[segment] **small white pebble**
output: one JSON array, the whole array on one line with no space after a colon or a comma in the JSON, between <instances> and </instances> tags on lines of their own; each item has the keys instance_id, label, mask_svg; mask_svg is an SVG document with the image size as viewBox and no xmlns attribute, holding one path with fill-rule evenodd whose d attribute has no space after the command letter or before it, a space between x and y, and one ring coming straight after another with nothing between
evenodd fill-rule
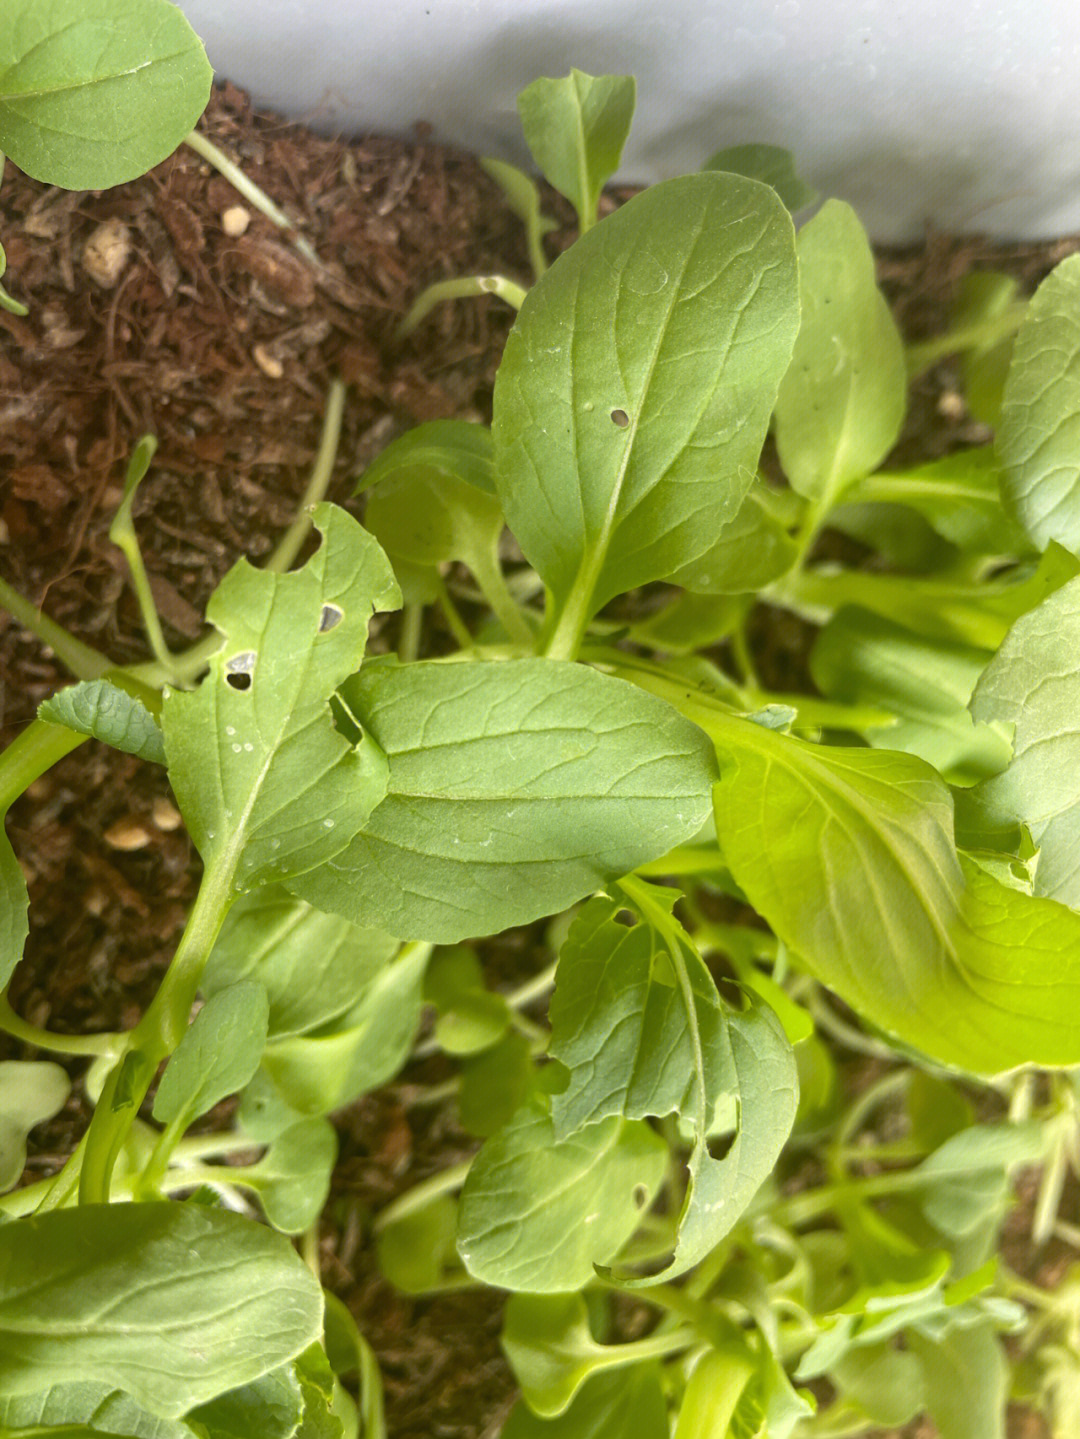
<instances>
[{"instance_id":1,"label":"small white pebble","mask_svg":"<svg viewBox=\"0 0 1080 1439\"><path fill-rule=\"evenodd\" d=\"M112 848L123 851L137 851L149 846L151 837L147 829L138 821L131 816L114 823L104 834L105 840Z\"/></svg>"},{"instance_id":2,"label":"small white pebble","mask_svg":"<svg viewBox=\"0 0 1080 1439\"><path fill-rule=\"evenodd\" d=\"M284 371L284 366L280 360L270 352L264 344L255 344L252 350L252 356L261 371L270 378L276 380L282 378Z\"/></svg>"},{"instance_id":3,"label":"small white pebble","mask_svg":"<svg viewBox=\"0 0 1080 1439\"><path fill-rule=\"evenodd\" d=\"M116 217L104 222L96 227L84 245L82 256L83 267L94 281L104 288L112 289L116 286L130 258L132 247L130 232L127 226Z\"/></svg>"},{"instance_id":4,"label":"small white pebble","mask_svg":"<svg viewBox=\"0 0 1080 1439\"><path fill-rule=\"evenodd\" d=\"M182 823L182 818L179 812L169 800L163 797L158 797L153 801L152 812L153 822L158 829L164 832L170 832L179 828Z\"/></svg>"},{"instance_id":5,"label":"small white pebble","mask_svg":"<svg viewBox=\"0 0 1080 1439\"><path fill-rule=\"evenodd\" d=\"M242 206L236 205L228 208L222 213L221 220L223 231L229 238L236 238L243 235L249 227L252 218L250 212Z\"/></svg>"}]
</instances>

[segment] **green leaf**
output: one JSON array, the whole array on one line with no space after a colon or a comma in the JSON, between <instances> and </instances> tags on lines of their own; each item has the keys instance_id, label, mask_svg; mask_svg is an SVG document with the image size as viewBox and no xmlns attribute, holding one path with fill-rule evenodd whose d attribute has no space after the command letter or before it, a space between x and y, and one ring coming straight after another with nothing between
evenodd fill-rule
<instances>
[{"instance_id":1,"label":"green leaf","mask_svg":"<svg viewBox=\"0 0 1080 1439\"><path fill-rule=\"evenodd\" d=\"M495 493L491 435L486 426L460 421L438 421L419 426L393 441L364 472L356 489L369 491L364 523L394 560L428 567L492 550L503 528L502 510Z\"/></svg>"},{"instance_id":2,"label":"green leaf","mask_svg":"<svg viewBox=\"0 0 1080 1439\"><path fill-rule=\"evenodd\" d=\"M289 1364L264 1375L244 1386L219 1396L212 1401L193 1410L188 1417L207 1428L209 1439L293 1439L299 1426L303 1410L303 1397L294 1364Z\"/></svg>"},{"instance_id":3,"label":"green leaf","mask_svg":"<svg viewBox=\"0 0 1080 1439\"><path fill-rule=\"evenodd\" d=\"M788 210L794 212L813 204L819 197L818 192L799 177L796 172L794 157L790 151L773 145L753 143L725 148L716 152L702 166L703 170L716 170L738 174L771 186L777 193Z\"/></svg>"},{"instance_id":4,"label":"green leaf","mask_svg":"<svg viewBox=\"0 0 1080 1439\"><path fill-rule=\"evenodd\" d=\"M70 189L102 189L134 179L165 159L193 128L209 97L212 72L201 43L178 8L165 0L53 0L45 6L37 0L7 0L0 40L0 149L33 179Z\"/></svg>"},{"instance_id":5,"label":"green leaf","mask_svg":"<svg viewBox=\"0 0 1080 1439\"><path fill-rule=\"evenodd\" d=\"M462 1274L455 1245L457 1229L457 1206L453 1199L444 1194L434 1196L431 1201L376 1229L376 1254L382 1274L396 1287L407 1294L420 1294L444 1287L449 1273Z\"/></svg>"},{"instance_id":6,"label":"green leaf","mask_svg":"<svg viewBox=\"0 0 1080 1439\"><path fill-rule=\"evenodd\" d=\"M1017 621L977 685L971 707L976 720L1006 727L1013 737L1011 761L1003 773L981 785L977 801L1001 822L1025 824L1038 850L1038 862L1034 872L1034 891L1080 909L1080 737L1076 723L1080 694L1077 654L1080 643L1080 580L1073 580Z\"/></svg>"},{"instance_id":7,"label":"green leaf","mask_svg":"<svg viewBox=\"0 0 1080 1439\"><path fill-rule=\"evenodd\" d=\"M969 411L976 420L994 429L1000 422L1005 384L1014 349L1014 335L1009 335L1003 339L965 349L960 356L962 389ZM988 324L1006 315L1016 302L1019 286L1015 277L999 272L975 270L963 276L951 318L952 325L958 329Z\"/></svg>"},{"instance_id":8,"label":"green leaf","mask_svg":"<svg viewBox=\"0 0 1080 1439\"><path fill-rule=\"evenodd\" d=\"M29 930L29 898L25 878L4 828L5 810L0 815L0 990L5 988L22 957Z\"/></svg>"},{"instance_id":9,"label":"green leaf","mask_svg":"<svg viewBox=\"0 0 1080 1439\"><path fill-rule=\"evenodd\" d=\"M906 470L877 472L853 483L844 496L848 503L907 506L922 516L942 538L966 552L994 555L1023 555L1031 551L1030 541L1003 509L1001 496L1002 466L991 445L956 452L937 460Z\"/></svg>"},{"instance_id":10,"label":"green leaf","mask_svg":"<svg viewBox=\"0 0 1080 1439\"><path fill-rule=\"evenodd\" d=\"M934 770L918 759L890 752L820 747L732 719L711 727L721 754L723 777L714 794L718 835L732 874L753 905L804 964L861 1015L923 1053L970 1071L993 1074L1024 1063L1075 1064L1080 1060L1080 918L1062 906L1006 888L971 862L962 862L953 845L952 797Z\"/></svg>"},{"instance_id":11,"label":"green leaf","mask_svg":"<svg viewBox=\"0 0 1080 1439\"><path fill-rule=\"evenodd\" d=\"M537 279L547 269L547 263L542 244L543 236L558 228L558 222L542 214L539 188L534 180L516 167L500 160L482 156L479 162L481 167L501 188L513 213L521 219L526 228L526 241L531 262Z\"/></svg>"},{"instance_id":12,"label":"green leaf","mask_svg":"<svg viewBox=\"0 0 1080 1439\"><path fill-rule=\"evenodd\" d=\"M1018 1167L1036 1164L1046 1159L1053 1137L1042 1123L1032 1122L1028 1124L973 1125L946 1139L915 1171L922 1211L933 1226L951 1239L960 1240L980 1229L996 1230L1012 1202L1011 1176Z\"/></svg>"},{"instance_id":13,"label":"green leaf","mask_svg":"<svg viewBox=\"0 0 1080 1439\"><path fill-rule=\"evenodd\" d=\"M348 705L390 761L389 793L346 852L288 886L314 905L400 934L445 943L504 929L560 910L697 832L707 816L706 794L713 758L699 731L664 702L583 666L544 660L512 660L489 663L370 664L343 689Z\"/></svg>"},{"instance_id":14,"label":"green leaf","mask_svg":"<svg viewBox=\"0 0 1080 1439\"><path fill-rule=\"evenodd\" d=\"M161 1078L153 1104L153 1115L159 1122L186 1127L225 1098L242 1090L257 1070L267 1037L268 1001L265 989L257 982L245 980L217 993L203 1005L172 1055Z\"/></svg>"},{"instance_id":15,"label":"green leaf","mask_svg":"<svg viewBox=\"0 0 1080 1439\"><path fill-rule=\"evenodd\" d=\"M469 1171L461 1196L458 1249L472 1277L497 1287L550 1294L582 1287L594 1277L594 1265L612 1263L635 1230L664 1177L666 1154L664 1143L646 1124L610 1117L560 1140L543 1099L538 1097L519 1110L507 1126L487 1140Z\"/></svg>"},{"instance_id":16,"label":"green leaf","mask_svg":"<svg viewBox=\"0 0 1080 1439\"><path fill-rule=\"evenodd\" d=\"M300 1234L316 1222L326 1202L333 1168L337 1158L337 1138L333 1128L326 1120L306 1117L273 1139L267 1152L257 1164L243 1169L224 1169L222 1178L257 1193L267 1218L275 1228L287 1234Z\"/></svg>"},{"instance_id":17,"label":"green leaf","mask_svg":"<svg viewBox=\"0 0 1080 1439\"><path fill-rule=\"evenodd\" d=\"M0 1434L39 1439L99 1439L103 1436L121 1436L125 1439L194 1439L195 1431L183 1421L162 1419L149 1413L128 1396L107 1384L92 1382L66 1384L61 1381L44 1390L20 1397L0 1397Z\"/></svg>"},{"instance_id":18,"label":"green leaf","mask_svg":"<svg viewBox=\"0 0 1080 1439\"><path fill-rule=\"evenodd\" d=\"M371 612L399 604L399 594L388 562L374 540L343 510L325 503L314 511L314 523L324 536L323 545L301 570L282 575L254 568L242 560L230 570L209 601L207 617L227 639L210 661L210 673L194 693L167 692L162 719L171 780L189 831L214 882L237 893L320 866L344 849L386 792L386 759L365 736L355 746L336 728L330 695L361 664Z\"/></svg>"},{"instance_id":19,"label":"green leaf","mask_svg":"<svg viewBox=\"0 0 1080 1439\"><path fill-rule=\"evenodd\" d=\"M495 493L491 434L487 426L458 420L443 420L425 423L410 429L387 445L363 472L356 485L354 493L365 491L401 474L415 473L462 481L492 497Z\"/></svg>"},{"instance_id":20,"label":"green leaf","mask_svg":"<svg viewBox=\"0 0 1080 1439\"><path fill-rule=\"evenodd\" d=\"M671 1278L695 1264L729 1232L773 1167L790 1132L798 1103L795 1061L778 1020L759 1000L742 1013L725 1007L699 954L669 911L679 892L624 882L624 888L646 921L630 927L614 922L619 905L604 899L591 900L575 922L560 955L556 990L551 1005L551 1055L570 1070L568 1087L551 1101L557 1141L614 1115L635 1119L678 1114L693 1131L694 1143L689 1163L690 1183L680 1219L674 1259L660 1274ZM718 1132L717 1116L734 1106L736 1134L722 1159L711 1158L708 1143Z\"/></svg>"},{"instance_id":21,"label":"green leaf","mask_svg":"<svg viewBox=\"0 0 1080 1439\"><path fill-rule=\"evenodd\" d=\"M158 764L165 764L165 752L161 731L155 718L141 701L104 678L77 684L61 690L38 707L38 718L55 724L64 725L78 733L91 736L117 749Z\"/></svg>"},{"instance_id":22,"label":"green leaf","mask_svg":"<svg viewBox=\"0 0 1080 1439\"><path fill-rule=\"evenodd\" d=\"M669 581L693 592L716 595L744 594L758 591L788 571L796 560L797 548L784 525L770 510L768 487L758 480L750 490L735 516L723 526L717 539L703 555L669 575Z\"/></svg>"},{"instance_id":23,"label":"green leaf","mask_svg":"<svg viewBox=\"0 0 1080 1439\"><path fill-rule=\"evenodd\" d=\"M561 256L527 296L508 340L495 384L493 429L496 481L510 528L560 608L572 599L577 628L613 596L672 573L705 553L737 512L752 484L763 440L799 322L792 222L774 193L753 181L714 173L668 180L636 196Z\"/></svg>"},{"instance_id":24,"label":"green leaf","mask_svg":"<svg viewBox=\"0 0 1080 1439\"><path fill-rule=\"evenodd\" d=\"M609 1372L598 1372L584 1385L567 1410L555 1418L543 1419L534 1414L522 1399L517 1403L502 1429L500 1439L605 1439L633 1435L635 1439L668 1439L669 1431L666 1406L658 1365L649 1363Z\"/></svg>"},{"instance_id":25,"label":"green leaf","mask_svg":"<svg viewBox=\"0 0 1080 1439\"><path fill-rule=\"evenodd\" d=\"M874 706L897 715L897 723L886 728L866 728L865 739L875 747L904 751L922 757L952 783L971 783L999 772L1008 763L1011 747L1000 726L973 722L968 706L973 690L986 665L986 651L944 640L928 641L902 625L861 609L846 607L838 611L819 634L810 655L811 675L822 693L845 704Z\"/></svg>"},{"instance_id":26,"label":"green leaf","mask_svg":"<svg viewBox=\"0 0 1080 1439\"><path fill-rule=\"evenodd\" d=\"M26 1142L29 1132L38 1124L53 1117L63 1108L71 1088L71 1082L65 1070L59 1065L50 1061L0 1061L0 1193L10 1189L19 1181L26 1162Z\"/></svg>"},{"instance_id":27,"label":"green leaf","mask_svg":"<svg viewBox=\"0 0 1080 1439\"><path fill-rule=\"evenodd\" d=\"M1080 412L1076 394L1080 380L1080 255L1065 259L1040 285L1018 332L1006 383L996 444L1003 468L1002 487L1004 502L1040 549L1053 538L1076 554L1080 549Z\"/></svg>"},{"instance_id":28,"label":"green leaf","mask_svg":"<svg viewBox=\"0 0 1080 1439\"><path fill-rule=\"evenodd\" d=\"M815 572L789 575L777 582L776 593L819 624L844 605L856 606L891 619L928 638L950 640L991 651L998 649L1015 620L1076 576L1080 563L1067 551L1053 542L1035 567L1020 565L1005 578L968 582L824 568Z\"/></svg>"},{"instance_id":29,"label":"green leaf","mask_svg":"<svg viewBox=\"0 0 1080 1439\"><path fill-rule=\"evenodd\" d=\"M244 980L255 980L269 996L269 1037L276 1039L302 1034L335 1021L359 1002L365 990L393 959L399 942L379 930L361 929L338 916L325 914L300 901L279 886L266 886L239 899L230 912L215 943L200 986L208 998Z\"/></svg>"},{"instance_id":30,"label":"green leaf","mask_svg":"<svg viewBox=\"0 0 1080 1439\"><path fill-rule=\"evenodd\" d=\"M574 204L582 233L596 223L598 200L605 181L617 170L633 117L636 98L636 83L633 76L591 76L573 68L568 76L559 79L539 78L518 94L517 104L526 141L547 181Z\"/></svg>"},{"instance_id":31,"label":"green leaf","mask_svg":"<svg viewBox=\"0 0 1080 1439\"><path fill-rule=\"evenodd\" d=\"M13 1397L34 1393L53 1383L93 1382L119 1388L160 1418L172 1419L285 1363L319 1337L323 1305L318 1283L284 1238L237 1215L220 1210L172 1203L115 1204L54 1211L0 1225L0 1393Z\"/></svg>"},{"instance_id":32,"label":"green leaf","mask_svg":"<svg viewBox=\"0 0 1080 1439\"><path fill-rule=\"evenodd\" d=\"M897 439L906 409L907 373L902 342L888 307L876 284L873 255L866 234L851 207L832 199L800 230L798 242L802 319L790 367L779 390L774 421L779 458L794 490L819 503L824 513L837 502L849 484L875 470Z\"/></svg>"},{"instance_id":33,"label":"green leaf","mask_svg":"<svg viewBox=\"0 0 1080 1439\"><path fill-rule=\"evenodd\" d=\"M537 1073L533 1065L529 1043L521 1033L509 1032L496 1044L466 1059L462 1064L458 1102L461 1125L470 1133L486 1138L504 1126L534 1090Z\"/></svg>"},{"instance_id":34,"label":"green leaf","mask_svg":"<svg viewBox=\"0 0 1080 1439\"><path fill-rule=\"evenodd\" d=\"M307 1115L328 1114L389 1080L399 1071L409 1054L419 1025L423 974L427 959L426 946L415 945L404 948L396 959L378 972L354 1006L323 1032L271 1041L265 1053L262 1067L291 1107Z\"/></svg>"},{"instance_id":35,"label":"green leaf","mask_svg":"<svg viewBox=\"0 0 1080 1439\"><path fill-rule=\"evenodd\" d=\"M918 1415L924 1407L923 1375L921 1367L915 1355L884 1343L850 1349L829 1371L829 1376L844 1398L855 1402L872 1423L893 1428L903 1426Z\"/></svg>"},{"instance_id":36,"label":"green leaf","mask_svg":"<svg viewBox=\"0 0 1080 1439\"><path fill-rule=\"evenodd\" d=\"M908 1345L921 1365L926 1407L941 1439L1004 1439L1007 1402L1011 1376L1009 1363L990 1322L984 1321L976 1325L956 1325L943 1334L927 1337L914 1328L907 1335Z\"/></svg>"},{"instance_id":37,"label":"green leaf","mask_svg":"<svg viewBox=\"0 0 1080 1439\"><path fill-rule=\"evenodd\" d=\"M942 1078L924 1071L912 1069L908 1081L905 1096L905 1105L912 1142L931 1152L974 1123L974 1107L968 1098L954 1085Z\"/></svg>"},{"instance_id":38,"label":"green leaf","mask_svg":"<svg viewBox=\"0 0 1080 1439\"><path fill-rule=\"evenodd\" d=\"M552 1099L552 1117L558 1139L612 1115L640 1118L682 1113L707 1126L722 1095L729 1090L732 1078L726 1009L706 968L692 949L645 921L628 925L615 921L621 904L600 896L589 901L575 919L560 954L550 1013L552 1036L548 1054L569 1069L569 1085ZM668 912L679 892L656 890L656 902Z\"/></svg>"}]
</instances>

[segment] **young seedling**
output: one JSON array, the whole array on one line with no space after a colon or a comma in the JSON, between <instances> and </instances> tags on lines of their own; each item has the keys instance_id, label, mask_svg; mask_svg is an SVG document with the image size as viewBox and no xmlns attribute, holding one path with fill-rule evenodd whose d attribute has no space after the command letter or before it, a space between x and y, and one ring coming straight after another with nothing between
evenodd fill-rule
<instances>
[{"instance_id":1,"label":"young seedling","mask_svg":"<svg viewBox=\"0 0 1080 1439\"><path fill-rule=\"evenodd\" d=\"M410 1294L485 1285L508 1294L502 1344L522 1390L502 1439L858 1435L928 1416L942 1439L1001 1439L1011 1390L1042 1409L1066 1439L1079 1360L1074 1274L1049 1293L1013 1273L999 1255L1017 1169L1039 1167L1034 1235L1078 1239L1057 1208L1079 1151L1080 939L1075 655L1080 637L1080 472L1075 452L1079 259L1065 260L1024 307L996 281L966 298L967 377L996 440L926 465L888 468L904 419L911 361L875 280L871 248L851 208L830 200L796 233L789 211L811 197L770 148L720 152L700 173L657 184L598 221L599 187L618 164L633 105L632 81L573 75L529 87L521 108L533 153L578 210L582 237L546 267L535 195L503 175L530 230L536 282L521 301L494 388L492 426L442 421L398 438L361 476L366 525L325 501L313 513L322 544L299 570L237 562L207 603L215 637L187 658L169 654L141 595L156 664L127 672L43 626L83 681L55 696L0 761L1 806L87 735L165 765L204 876L159 994L130 1032L69 1038L36 1028L0 1001L0 1029L49 1053L94 1057L83 1084L95 1112L83 1139L55 1176L14 1187L28 1130L63 1102L68 1081L48 1061L14 1062L0 1076L0 1431L107 1436L383 1435L375 1361L350 1316L318 1283L318 1223L336 1157L332 1113L438 1050L455 1075L415 1102L454 1102L479 1151L401 1194L372 1224L383 1271ZM817 627L806 694L769 688L750 610L792 610ZM508 994L489 989L475 940L536 922L537 973ZM11 980L26 936L26 884L6 838L0 845L0 984ZM147 452L136 455L115 533L145 591L129 513ZM822 556L830 529L858 535L875 563L844 566ZM420 659L432 604L441 605L458 650ZM405 605L396 656L367 641L370 620ZM648 1307L654 1326L626 1335L616 1295ZM190 1128L233 1094L238 1107L224 1132ZM468 619L452 602L453 565L472 572ZM339 1381L357 1373L359 1406Z\"/></svg>"}]
</instances>

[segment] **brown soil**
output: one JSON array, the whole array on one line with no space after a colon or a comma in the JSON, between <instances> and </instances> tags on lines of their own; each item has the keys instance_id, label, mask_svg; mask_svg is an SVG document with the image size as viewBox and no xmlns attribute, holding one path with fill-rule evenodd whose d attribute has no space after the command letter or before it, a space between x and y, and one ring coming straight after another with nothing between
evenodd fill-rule
<instances>
[{"instance_id":1,"label":"brown soil","mask_svg":"<svg viewBox=\"0 0 1080 1439\"><path fill-rule=\"evenodd\" d=\"M215 94L203 128L294 218L326 266L312 272L271 225L255 214L245 235L229 238L221 216L241 202L225 181L186 148L142 180L103 194L71 194L33 184L9 166L0 195L0 233L8 255L7 288L31 308L27 318L0 315L0 573L53 618L121 663L147 653L121 558L107 537L127 458L141 433L154 432L161 448L136 505L138 529L169 642L180 648L198 635L205 598L239 553L263 556L291 517L316 449L329 378L337 372L350 384L344 432L331 497L347 502L352 479L389 440L415 422L447 416L489 419L491 384L512 313L493 298L443 305L402 348L391 344L393 327L417 292L435 278L488 271L529 279L519 226L473 158L426 142L371 139L347 145L251 112L244 96L229 85ZM30 880L32 937L11 989L12 1004L31 1021L74 1033L131 1026L154 991L194 893L198 862L172 811L160 770L88 744L43 777L13 809L8 830ZM442 1077L432 1064L338 1116L342 1155L321 1244L326 1280L350 1305L381 1360L394 1439L468 1439L495 1434L512 1400L512 1381L498 1348L500 1297L489 1292L410 1301L381 1281L372 1258L369 1217L392 1196L473 1149L448 1110L414 1105L417 1084ZM1078 242L1008 249L932 235L918 251L883 253L880 272L909 338L940 331L960 276L976 264L1012 269L1031 285ZM6 744L68 675L34 638L0 612L0 740ZM940 366L918 384L902 449L925 458L980 437L958 403L949 366ZM55 1170L88 1118L78 1098L34 1136L29 1164L35 1177ZM485 953L494 980L526 975L538 964L531 936L509 934ZM109 285L88 274L102 224L119 221L111 241L131 250ZM769 641L799 671L807 642L804 628L780 617ZM551 195L546 208L568 226L568 207ZM0 1058L26 1054L0 1035Z\"/></svg>"}]
</instances>

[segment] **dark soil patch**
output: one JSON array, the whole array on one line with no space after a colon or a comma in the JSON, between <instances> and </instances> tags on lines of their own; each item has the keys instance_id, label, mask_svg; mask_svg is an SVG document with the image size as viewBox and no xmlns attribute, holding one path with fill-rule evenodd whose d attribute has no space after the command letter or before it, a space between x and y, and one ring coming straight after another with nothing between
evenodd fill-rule
<instances>
[{"instance_id":1,"label":"dark soil patch","mask_svg":"<svg viewBox=\"0 0 1080 1439\"><path fill-rule=\"evenodd\" d=\"M137 505L137 525L170 644L180 648L197 636L206 597L239 553L262 557L291 517L317 447L327 384L338 373L350 384L344 431L331 496L347 502L351 478L394 436L418 421L448 416L488 419L493 378L512 313L493 298L442 306L403 348L391 344L392 329L418 291L435 278L489 271L529 276L519 226L474 158L426 142L373 139L346 145L251 112L243 94L228 86L216 93L203 126L296 221L327 266L315 275L270 224L254 214L244 235L229 238L221 217L242 200L199 157L184 149L141 181L103 194L71 194L33 184L9 166L0 195L0 222L11 292L31 306L27 319L0 314L0 570L7 581L82 639L124 663L147 653L120 555L106 538L128 456L141 433L156 433L161 447ZM10 834L30 880L32 934L11 1001L30 1021L73 1032L131 1027L155 990L195 890L198 867L159 770L89 744L58 765L11 811ZM339 1116L342 1156L322 1241L325 1278L353 1309L382 1363L394 1439L470 1439L495 1433L512 1399L512 1381L497 1346L501 1299L487 1292L411 1302L379 1279L370 1239L370 1216L391 1197L475 1148L446 1109L413 1105L417 1084L440 1079L436 1061ZM975 264L1011 269L1030 286L1078 243L1007 248L933 235L920 250L881 254L881 275L909 337L939 332L960 277ZM7 743L67 674L33 637L0 613L0 739ZM942 364L918 383L900 451L926 459L981 437L958 405L952 371ZM36 1131L29 1164L35 1178L56 1170L88 1118L77 1098L58 1119ZM521 980L545 962L533 934L509 934L485 950L493 980ZM86 246L103 223L119 221L131 252L111 287L86 274ZM802 673L808 632L791 617L774 616L761 636L778 674ZM569 226L568 207L551 195L546 207ZM0 1036L0 1058L24 1053ZM393 641L392 618L372 647ZM442 637L433 629L423 643L437 650Z\"/></svg>"}]
</instances>

